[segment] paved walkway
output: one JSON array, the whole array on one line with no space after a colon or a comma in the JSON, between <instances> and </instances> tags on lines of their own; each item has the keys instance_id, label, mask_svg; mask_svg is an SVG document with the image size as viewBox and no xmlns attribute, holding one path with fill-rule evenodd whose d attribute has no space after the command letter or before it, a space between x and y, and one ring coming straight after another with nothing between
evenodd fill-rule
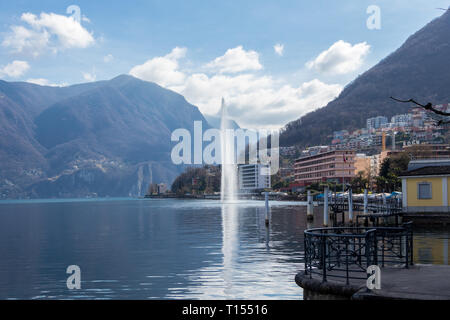
<instances>
[{"instance_id":1,"label":"paved walkway","mask_svg":"<svg viewBox=\"0 0 450 320\"><path fill-rule=\"evenodd\" d=\"M345 296L354 299L405 299L428 300L450 300L450 266L444 265L414 265L408 269L400 268L381 268L381 290L368 290L364 280L352 280L349 285L345 285L345 281L330 280L324 284L319 276L315 276L311 279L300 272L296 277L296 283L304 289L317 294Z\"/></svg>"},{"instance_id":2,"label":"paved walkway","mask_svg":"<svg viewBox=\"0 0 450 320\"><path fill-rule=\"evenodd\" d=\"M444 265L416 265L408 269L391 269L387 268L381 269L381 290L373 290L367 294L367 289L362 289L353 296L354 299L408 299L431 300L450 300L450 266Z\"/></svg>"}]
</instances>

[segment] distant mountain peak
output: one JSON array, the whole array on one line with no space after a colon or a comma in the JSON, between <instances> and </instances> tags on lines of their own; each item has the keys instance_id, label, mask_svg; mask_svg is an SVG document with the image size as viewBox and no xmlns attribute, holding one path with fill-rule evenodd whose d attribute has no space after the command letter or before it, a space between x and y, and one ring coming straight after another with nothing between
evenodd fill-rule
<instances>
[{"instance_id":1,"label":"distant mountain peak","mask_svg":"<svg viewBox=\"0 0 450 320\"><path fill-rule=\"evenodd\" d=\"M133 75L126 74L122 74L118 76L117 76L109 81L114 82L131 81L138 81L140 82L144 80L142 80L137 78L132 76Z\"/></svg>"},{"instance_id":2,"label":"distant mountain peak","mask_svg":"<svg viewBox=\"0 0 450 320\"><path fill-rule=\"evenodd\" d=\"M110 80L85 83L61 88L35 85L23 82L0 82L0 160L0 198L33 197L75 197L95 194L99 196L140 196L146 190L151 177L154 181L169 183L183 170L183 166L175 166L171 160L171 133L178 128L184 128L193 132L194 121L202 121L205 129L210 127L198 108L188 103L182 95L151 82L144 81L129 75L121 75Z\"/></svg>"}]
</instances>

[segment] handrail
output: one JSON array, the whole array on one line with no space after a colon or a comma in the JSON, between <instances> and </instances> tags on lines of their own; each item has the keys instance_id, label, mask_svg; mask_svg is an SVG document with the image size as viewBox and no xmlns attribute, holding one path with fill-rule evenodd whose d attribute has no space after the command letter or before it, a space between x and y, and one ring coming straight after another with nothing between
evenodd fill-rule
<instances>
[{"instance_id":1,"label":"handrail","mask_svg":"<svg viewBox=\"0 0 450 320\"><path fill-rule=\"evenodd\" d=\"M406 268L413 264L412 228L410 223L397 227L340 227L308 229L304 231L305 255L305 274L309 274L311 278L315 274L322 277L322 281L326 282L328 278L344 278L347 284L353 279L363 280L367 278L367 269L370 265L393 266L400 266Z\"/></svg>"}]
</instances>

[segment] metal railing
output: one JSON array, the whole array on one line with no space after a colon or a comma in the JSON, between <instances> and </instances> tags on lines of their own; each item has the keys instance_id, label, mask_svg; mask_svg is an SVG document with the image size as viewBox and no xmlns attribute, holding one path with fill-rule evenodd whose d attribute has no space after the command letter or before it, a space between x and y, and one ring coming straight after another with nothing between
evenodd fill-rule
<instances>
[{"instance_id":1,"label":"metal railing","mask_svg":"<svg viewBox=\"0 0 450 320\"><path fill-rule=\"evenodd\" d=\"M324 283L330 278L344 279L348 285L352 279L357 280L367 279L367 268L372 265L391 266L407 268L413 264L412 229L410 222L399 227L377 227L373 228L355 227L343 227L310 229L304 231L305 253L305 274L312 276L319 275Z\"/></svg>"},{"instance_id":2,"label":"metal railing","mask_svg":"<svg viewBox=\"0 0 450 320\"><path fill-rule=\"evenodd\" d=\"M381 219L392 217L395 219L395 226L398 226L399 222L399 217L403 213L401 199L398 197L392 197L387 199L381 196L369 199L365 205L363 199L353 199L352 204L353 212L356 212L356 225L360 225L360 220L364 220L366 226L368 226L368 221L371 221L373 226L378 226ZM342 225L345 224L345 213L349 211L349 202L348 197L338 197L334 194L330 194L328 198L328 203L332 221L334 226ZM324 201L319 201L318 205L324 205ZM338 217L340 217L340 221L338 221ZM364 214L361 212L367 212Z\"/></svg>"}]
</instances>

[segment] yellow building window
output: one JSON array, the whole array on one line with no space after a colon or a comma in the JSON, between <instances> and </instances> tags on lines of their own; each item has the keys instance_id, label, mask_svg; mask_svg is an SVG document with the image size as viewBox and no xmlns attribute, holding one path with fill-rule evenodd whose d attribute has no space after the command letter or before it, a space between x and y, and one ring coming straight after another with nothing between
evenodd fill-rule
<instances>
[{"instance_id":1,"label":"yellow building window","mask_svg":"<svg viewBox=\"0 0 450 320\"><path fill-rule=\"evenodd\" d=\"M432 196L431 183L422 182L417 184L417 195L418 199L432 199Z\"/></svg>"}]
</instances>

